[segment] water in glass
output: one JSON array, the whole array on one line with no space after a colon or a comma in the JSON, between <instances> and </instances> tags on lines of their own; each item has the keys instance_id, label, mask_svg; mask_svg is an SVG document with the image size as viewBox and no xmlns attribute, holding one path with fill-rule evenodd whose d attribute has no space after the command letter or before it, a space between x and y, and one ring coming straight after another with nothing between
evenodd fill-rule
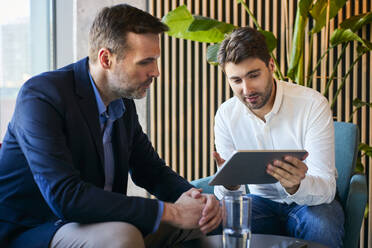
<instances>
[{"instance_id":1,"label":"water in glass","mask_svg":"<svg viewBox=\"0 0 372 248\"><path fill-rule=\"evenodd\" d=\"M248 248L250 247L251 233L250 229L238 229L224 228L223 233L223 247L226 248Z\"/></svg>"}]
</instances>

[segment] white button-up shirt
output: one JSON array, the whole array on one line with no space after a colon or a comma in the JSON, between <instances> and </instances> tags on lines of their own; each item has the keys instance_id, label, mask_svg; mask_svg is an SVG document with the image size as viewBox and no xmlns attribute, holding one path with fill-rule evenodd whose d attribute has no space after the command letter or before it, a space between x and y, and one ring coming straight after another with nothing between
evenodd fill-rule
<instances>
[{"instance_id":1,"label":"white button-up shirt","mask_svg":"<svg viewBox=\"0 0 372 248\"><path fill-rule=\"evenodd\" d=\"M294 202L300 205L316 205L324 203L329 203L334 199L336 190L336 178L337 174L335 166L334 149L334 131L332 114L326 98L313 89L282 81L277 81L275 100L271 111L265 115L266 123L255 115L235 96L222 104L216 113L215 122L215 143L217 152L225 159L229 158L234 150L254 150L259 149L272 150L304 149L310 154L304 162L308 167L308 171L297 192L291 196L279 182L272 184L248 185L250 193L257 195L279 202L290 203ZM228 190L222 186L215 186L215 195L221 199ZM240 190L244 190L243 185Z\"/></svg>"}]
</instances>

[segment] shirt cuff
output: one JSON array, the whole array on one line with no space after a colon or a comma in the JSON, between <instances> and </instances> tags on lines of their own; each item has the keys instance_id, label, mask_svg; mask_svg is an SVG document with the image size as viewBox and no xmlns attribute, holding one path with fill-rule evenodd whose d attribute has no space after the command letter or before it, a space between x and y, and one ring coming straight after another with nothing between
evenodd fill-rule
<instances>
[{"instance_id":1,"label":"shirt cuff","mask_svg":"<svg viewBox=\"0 0 372 248\"><path fill-rule=\"evenodd\" d=\"M307 189L310 187L310 178L309 176L305 176L305 177L301 182L297 191L293 194L292 195L289 193L284 189L285 193L286 192L288 199L289 199L295 202L296 204L301 205L306 205L306 200L305 202L306 196L309 197L311 197L307 194L309 193ZM308 198L307 200L309 200Z\"/></svg>"},{"instance_id":2,"label":"shirt cuff","mask_svg":"<svg viewBox=\"0 0 372 248\"><path fill-rule=\"evenodd\" d=\"M158 212L157 216L153 230L153 232L156 232L159 227L163 213L164 209L164 202L159 200L158 203Z\"/></svg>"},{"instance_id":3,"label":"shirt cuff","mask_svg":"<svg viewBox=\"0 0 372 248\"><path fill-rule=\"evenodd\" d=\"M246 190L245 189L246 185L240 185L240 188L236 190L230 190L226 188L223 186L219 185L214 187L214 193L217 198L217 199L221 200L227 193L232 192L236 192L240 191L243 193L241 194L246 194Z\"/></svg>"}]
</instances>

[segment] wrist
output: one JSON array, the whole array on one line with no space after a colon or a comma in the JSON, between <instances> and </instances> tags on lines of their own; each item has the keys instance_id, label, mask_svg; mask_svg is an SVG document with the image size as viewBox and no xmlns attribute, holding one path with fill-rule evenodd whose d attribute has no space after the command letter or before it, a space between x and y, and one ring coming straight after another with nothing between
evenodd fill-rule
<instances>
[{"instance_id":1,"label":"wrist","mask_svg":"<svg viewBox=\"0 0 372 248\"><path fill-rule=\"evenodd\" d=\"M225 188L231 191L235 191L239 189L240 187L240 185L233 185L235 186L229 185L224 185Z\"/></svg>"},{"instance_id":2,"label":"wrist","mask_svg":"<svg viewBox=\"0 0 372 248\"><path fill-rule=\"evenodd\" d=\"M163 214L161 220L163 222L165 222L171 224L176 222L177 214L177 209L175 205L176 204L168 203L164 203L164 207Z\"/></svg>"},{"instance_id":3,"label":"wrist","mask_svg":"<svg viewBox=\"0 0 372 248\"><path fill-rule=\"evenodd\" d=\"M286 191L291 195L295 194L298 190L299 189L299 185L294 186L289 188L286 188Z\"/></svg>"}]
</instances>

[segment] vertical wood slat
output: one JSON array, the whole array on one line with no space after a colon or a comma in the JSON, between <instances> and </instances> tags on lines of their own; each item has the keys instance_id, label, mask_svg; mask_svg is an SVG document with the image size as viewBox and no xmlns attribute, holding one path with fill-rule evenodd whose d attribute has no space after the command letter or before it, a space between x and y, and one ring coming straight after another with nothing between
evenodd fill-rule
<instances>
[{"instance_id":1,"label":"vertical wood slat","mask_svg":"<svg viewBox=\"0 0 372 248\"><path fill-rule=\"evenodd\" d=\"M257 1L256 4L257 8L257 12L255 13L257 13L256 18L258 23L262 28L263 24L263 20L262 16L263 18L262 7L262 2L267 0L263 0L261 1Z\"/></svg>"},{"instance_id":2,"label":"vertical wood slat","mask_svg":"<svg viewBox=\"0 0 372 248\"><path fill-rule=\"evenodd\" d=\"M216 80L215 75L216 71L216 67L212 66L208 66L210 67L210 71L209 75L210 79L210 90L209 88L210 94L210 98L209 102L210 106L210 112L209 116L210 120L210 125L209 130L210 130L209 134L210 138L209 143L210 148L209 149L210 153L209 162L209 167L211 174L214 174L216 170L214 163L213 153L214 149L214 127L213 129L214 121L215 107L216 89L215 84ZM210 4L210 8L211 18L215 19L215 2L216 1L212 0Z\"/></svg>"},{"instance_id":3,"label":"vertical wood slat","mask_svg":"<svg viewBox=\"0 0 372 248\"><path fill-rule=\"evenodd\" d=\"M192 125L192 101L191 103L192 95L192 75L191 70L193 61L192 63L191 51L192 45L190 40L188 40L187 43L187 69L188 67L187 74L187 102L186 106L187 112L187 135L186 133L187 141L187 152L186 150L187 158L187 180L192 180ZM192 8L192 3L195 1L189 0L187 1L187 5L191 10Z\"/></svg>"},{"instance_id":4,"label":"vertical wood slat","mask_svg":"<svg viewBox=\"0 0 372 248\"><path fill-rule=\"evenodd\" d=\"M345 116L347 119L350 115L350 100L349 102L350 94L350 78L349 76L346 80L345 89ZM350 66L351 50L349 46L346 50L346 54L345 59L346 57L345 70L346 70L351 67ZM352 3L348 2L346 4L346 18L350 18L351 14L351 4Z\"/></svg>"},{"instance_id":5,"label":"vertical wood slat","mask_svg":"<svg viewBox=\"0 0 372 248\"><path fill-rule=\"evenodd\" d=\"M365 102L367 101L367 80L366 76L367 70L367 59L368 55L367 54L363 55L361 62L362 64L362 73L361 77L362 87L362 92L361 90L362 95L361 100ZM366 126L367 118L366 108L362 108L361 112L361 118L362 122L361 127L361 140L362 142L367 143L367 137L366 132L368 127L369 129L369 127L368 123ZM365 223L363 220L360 235L360 247L364 247L365 245ZM363 27L362 32L362 37L363 39L367 39L366 35L367 27ZM362 13L366 13L367 11L367 3L365 0L363 3L363 9ZM365 166L367 162L365 158L363 158L362 162ZM366 168L364 168L364 173L366 173Z\"/></svg>"},{"instance_id":6,"label":"vertical wood slat","mask_svg":"<svg viewBox=\"0 0 372 248\"><path fill-rule=\"evenodd\" d=\"M361 96L362 101L366 102L367 100L367 68L368 54L366 54L362 56L362 73L361 77L362 87L362 98ZM361 141L365 143L369 143L367 141L367 129L370 129L370 122L367 121L368 116L367 115L367 108L363 108L362 113L361 120L365 120L362 122L361 129ZM361 241L359 246L364 247L365 233L365 222L363 222L361 230L360 239ZM367 27L365 26L362 30L362 38L367 40ZM364 13L368 12L367 5L367 1L363 1L362 13ZM367 159L364 158L362 162L365 165L368 163ZM372 102L371 98L372 96L372 87L370 86L371 93L370 94L370 102ZM371 67L369 71L372 72L372 63L369 63ZM368 165L372 165L371 164L372 159L368 159L370 160ZM365 174L367 172L366 167L364 169ZM372 34L370 33L371 41L372 39ZM368 139L372 141L372 136ZM369 209L370 214L371 213L371 209ZM369 77L369 80L371 80L371 77ZM371 130L369 130L371 136ZM371 190L367 191L371 193ZM370 198L368 202L371 202ZM368 244L372 245L371 243ZM371 208L371 206L368 207Z\"/></svg>"},{"instance_id":7,"label":"vertical wood slat","mask_svg":"<svg viewBox=\"0 0 372 248\"><path fill-rule=\"evenodd\" d=\"M285 69L285 63L286 61L288 65L289 63L289 52L285 49L284 48L285 47L289 48L289 43L288 45L289 39L289 35L288 10L288 0L284 0L283 2L282 0L281 11L280 16L282 25L280 43L283 48L282 50L281 48L281 68L284 73ZM284 24L284 29L283 27Z\"/></svg>"},{"instance_id":8,"label":"vertical wood slat","mask_svg":"<svg viewBox=\"0 0 372 248\"><path fill-rule=\"evenodd\" d=\"M163 157L163 151L162 146L163 138L163 134L162 107L162 101L163 95L161 91L161 84L163 83L162 74L163 73L161 73L157 81L156 93L157 95L156 107L157 115L157 125L155 131L156 129L157 147L156 145L157 151L160 157ZM162 10L161 6L159 3L157 6L157 10L156 10L159 16L161 16ZM160 66L163 67L162 62L163 60L160 61ZM162 35L161 41L165 38L165 34L163 37Z\"/></svg>"},{"instance_id":9,"label":"vertical wood slat","mask_svg":"<svg viewBox=\"0 0 372 248\"><path fill-rule=\"evenodd\" d=\"M164 108L165 118L164 122L165 126L163 135L164 137L164 152L163 156L164 157L166 162L172 166L175 166L170 163L170 133L171 129L170 128L170 89L169 91L170 86L170 82L169 71L164 73L164 95L167 96L162 98L164 102ZM165 68L171 68L170 59L170 53L169 49L165 49L164 54ZM167 36L164 36L164 46L166 47L170 47L170 41L171 37ZM165 1L164 12L165 13L170 9L169 5L169 1Z\"/></svg>"},{"instance_id":10,"label":"vertical wood slat","mask_svg":"<svg viewBox=\"0 0 372 248\"><path fill-rule=\"evenodd\" d=\"M186 148L185 143L187 143L187 140L185 138L185 110L184 112L185 100L184 96L185 90L185 81L183 76L185 75L185 68L184 70L185 62L184 64L185 50L184 41L180 39L179 40L180 51L179 56L181 57L176 59L178 59L180 63L179 70L179 77L180 81L179 90L179 127L180 131L179 144L179 158L180 156L179 165L180 169L179 167L180 174L182 177L186 177L185 170L185 150ZM184 0L181 0L180 5L184 5Z\"/></svg>"},{"instance_id":11,"label":"vertical wood slat","mask_svg":"<svg viewBox=\"0 0 372 248\"><path fill-rule=\"evenodd\" d=\"M369 204L369 206L368 231L368 244L371 248L372 244L372 217L371 219L372 207L372 171L370 168L368 176L369 186L368 190L369 194L368 200ZM369 59L370 63L369 72L370 73L369 78L369 102L372 102L372 86L371 88L372 80L372 62L371 64L372 56L370 52L369 55ZM371 147L372 139L372 131L370 127L372 125L369 123L369 144ZM372 162L372 158L369 158L369 164L371 168ZM371 113L371 109L369 112L369 116L370 122L372 118ZM370 32L370 42L372 42L372 35Z\"/></svg>"},{"instance_id":12,"label":"vertical wood slat","mask_svg":"<svg viewBox=\"0 0 372 248\"><path fill-rule=\"evenodd\" d=\"M255 13L255 9L254 5L255 1L249 1L249 8L253 14ZM249 18L249 25L250 27L254 27L253 19L251 18Z\"/></svg>"},{"instance_id":13,"label":"vertical wood slat","mask_svg":"<svg viewBox=\"0 0 372 248\"><path fill-rule=\"evenodd\" d=\"M335 68L333 68L334 62L334 57L333 59L334 52L335 51L331 50L327 58L328 62L328 69L327 67L328 74L332 73L333 70L338 70ZM335 81L334 79L330 87L329 92L329 98L328 96L329 102L332 102L334 96L333 93L334 93L333 86L335 85ZM336 21L332 20L329 26L329 31L331 34L334 30L335 22ZM326 77L326 81L328 81L328 77ZM339 74L335 74L337 75L338 78L339 76Z\"/></svg>"},{"instance_id":14,"label":"vertical wood slat","mask_svg":"<svg viewBox=\"0 0 372 248\"><path fill-rule=\"evenodd\" d=\"M318 36L316 33L313 37L313 55L312 55L314 59L313 58L312 68L315 68L318 58ZM319 72L315 72L312 81L312 87L313 89L317 89L318 73Z\"/></svg>"},{"instance_id":15,"label":"vertical wood slat","mask_svg":"<svg viewBox=\"0 0 372 248\"><path fill-rule=\"evenodd\" d=\"M358 67L357 65L353 67L353 82L357 82L358 78ZM358 84L353 84L353 96L350 103L351 104L353 99L357 98ZM353 48L354 46L353 53L353 59L350 61L353 62L357 57L357 42L354 41ZM354 11L353 15L358 15L359 13L359 1L355 1L355 4ZM359 122L357 113L355 112L353 115L353 122L357 124ZM352 108L353 110L353 107Z\"/></svg>"},{"instance_id":16,"label":"vertical wood slat","mask_svg":"<svg viewBox=\"0 0 372 248\"><path fill-rule=\"evenodd\" d=\"M277 20L277 16L274 16L273 21L273 32L275 36L279 40L278 24ZM273 1L273 13L279 13L278 6L278 1ZM277 60L279 61L279 56L278 49L277 47L274 51L274 54ZM282 25L281 29L285 29L284 28ZM283 23L281 24L283 25ZM282 71L284 71L283 69Z\"/></svg>"},{"instance_id":17,"label":"vertical wood slat","mask_svg":"<svg viewBox=\"0 0 372 248\"><path fill-rule=\"evenodd\" d=\"M230 14L231 6L230 1L226 1L225 4L226 10L225 8L225 12L226 18L225 16L226 22L231 23L231 19ZM225 86L224 84L225 90L225 98L228 99L231 97L230 92L230 87L226 84Z\"/></svg>"},{"instance_id":18,"label":"vertical wood slat","mask_svg":"<svg viewBox=\"0 0 372 248\"><path fill-rule=\"evenodd\" d=\"M289 35L288 39L289 47L290 51L289 49L290 52L292 48L292 43L293 25L295 20L294 17L293 13L294 11L294 1L289 0L289 4L288 13L288 25Z\"/></svg>"},{"instance_id":19,"label":"vertical wood slat","mask_svg":"<svg viewBox=\"0 0 372 248\"><path fill-rule=\"evenodd\" d=\"M206 87L208 78L207 75L207 63L203 62L205 63L202 63L202 70L203 74L201 84L203 85L200 87L202 90L202 124L202 165L201 163L202 169L202 177L206 177L208 172L208 145L207 141L208 137L207 132L208 128L207 127L207 111L206 106L208 106L207 103L207 98L208 96L207 91L208 87L207 86ZM207 2L203 0L202 11L202 15L204 16L208 16L207 9ZM206 61L207 60L206 56L206 52L202 52L202 61ZM207 46L204 42L202 46L202 51L206 51L207 47Z\"/></svg>"},{"instance_id":20,"label":"vertical wood slat","mask_svg":"<svg viewBox=\"0 0 372 248\"><path fill-rule=\"evenodd\" d=\"M223 76L220 70L218 68L217 70L218 75L217 78L217 87L218 101L218 105L219 107L222 103L223 99L223 87L222 83L223 79L222 78ZM223 15L223 2L220 0L218 0L218 20L221 20Z\"/></svg>"},{"instance_id":21,"label":"vertical wood slat","mask_svg":"<svg viewBox=\"0 0 372 248\"><path fill-rule=\"evenodd\" d=\"M155 108L155 85L158 81L157 79L156 82L152 83L150 87L150 111L150 120L151 118L150 125L150 139L152 144L157 147L156 140L157 135L154 133L153 133L156 129L156 122L154 117L152 116L157 112ZM153 14L154 14L155 10L154 1L156 0L150 0L149 3L149 12ZM160 70L161 69L161 65L159 64L158 63L159 69ZM161 61L157 62L160 63Z\"/></svg>"},{"instance_id":22,"label":"vertical wood slat","mask_svg":"<svg viewBox=\"0 0 372 248\"><path fill-rule=\"evenodd\" d=\"M172 58L171 73L172 71L171 78L171 86L172 92L170 97L171 97L172 102L171 109L172 107L171 118L172 122L171 133L172 138L171 143L171 147L172 161L169 161L171 164L173 170L175 171L179 171L179 169L177 165L178 159L178 155L179 151L177 149L177 120L178 118L176 109L177 105L177 98L176 100L177 93L177 89L176 85L180 82L177 81L176 68L177 65L176 60L178 59L173 56ZM176 45L177 41L176 38L171 38L172 45L172 49L171 54L176 54L177 52ZM177 7L177 2L176 0L172 0L172 2L171 9L167 10L169 11Z\"/></svg>"},{"instance_id":23,"label":"vertical wood slat","mask_svg":"<svg viewBox=\"0 0 372 248\"><path fill-rule=\"evenodd\" d=\"M342 113L343 99L342 95L344 91L344 88L337 97L337 121L342 121ZM342 66L340 63L337 69L337 75L342 75ZM339 87L340 86L342 81L340 76L339 78L338 76L337 81L337 87ZM341 23L343 19L341 14L339 14L338 17L338 23ZM341 54L341 46L338 46L337 49L337 53L338 55Z\"/></svg>"},{"instance_id":24,"label":"vertical wood slat","mask_svg":"<svg viewBox=\"0 0 372 248\"><path fill-rule=\"evenodd\" d=\"M194 158L193 162L194 168L194 174L195 178L200 178L199 173L200 164L199 160L200 152L200 143L198 139L196 137L200 138L200 120L199 116L200 116L199 112L201 111L200 106L200 104L199 89L202 88L203 83L199 79L200 64L199 59L194 59L194 78L193 82L194 86L194 102L193 100L194 106L194 135L195 139L194 144ZM200 44L198 41L196 44L195 42L195 58L199 58L200 56L199 48ZM197 2L195 5L195 14L200 15L200 10L199 5Z\"/></svg>"}]
</instances>

